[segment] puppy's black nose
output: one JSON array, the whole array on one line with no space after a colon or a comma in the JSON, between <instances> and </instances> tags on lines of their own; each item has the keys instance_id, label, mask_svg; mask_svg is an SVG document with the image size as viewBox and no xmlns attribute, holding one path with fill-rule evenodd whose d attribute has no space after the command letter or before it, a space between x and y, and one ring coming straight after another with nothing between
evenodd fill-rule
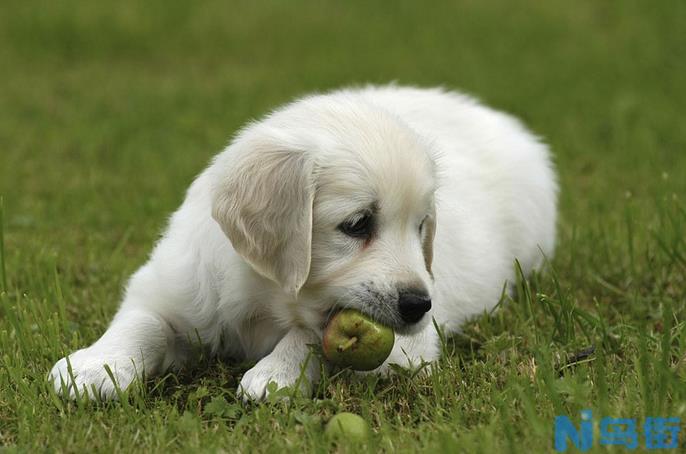
<instances>
[{"instance_id":1,"label":"puppy's black nose","mask_svg":"<svg viewBox=\"0 0 686 454\"><path fill-rule=\"evenodd\" d=\"M423 316L427 312L431 309L431 301L430 297L425 290L419 289L405 289L399 291L398 308L402 320L408 323L417 323Z\"/></svg>"}]
</instances>

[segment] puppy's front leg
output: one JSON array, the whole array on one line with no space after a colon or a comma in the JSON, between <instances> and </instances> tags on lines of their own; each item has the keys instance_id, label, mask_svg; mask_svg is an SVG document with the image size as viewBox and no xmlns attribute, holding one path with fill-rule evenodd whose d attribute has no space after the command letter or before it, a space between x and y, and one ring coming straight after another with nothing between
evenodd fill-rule
<instances>
[{"instance_id":1,"label":"puppy's front leg","mask_svg":"<svg viewBox=\"0 0 686 454\"><path fill-rule=\"evenodd\" d=\"M101 399L110 399L116 397L116 389L104 365L108 365L118 385L122 390L129 386L134 379L142 377L144 372L148 377L159 373L167 351L168 340L172 334L169 325L155 313L142 309L122 309L115 317L108 329L101 338L88 348L79 350L68 356L71 373L66 358L60 359L51 370L49 379L53 381L56 392L61 393L66 390L66 397L75 398L77 392L82 395L85 390L91 398L94 386Z\"/></svg>"},{"instance_id":2,"label":"puppy's front leg","mask_svg":"<svg viewBox=\"0 0 686 454\"><path fill-rule=\"evenodd\" d=\"M375 371L382 374L387 374L391 372L390 364L395 364L407 369L414 369L420 366L424 363L430 363L435 361L439 358L441 350L440 345L440 338L433 323L426 321L424 326L418 333L412 334L396 334L396 340L392 352L382 366Z\"/></svg>"},{"instance_id":3,"label":"puppy's front leg","mask_svg":"<svg viewBox=\"0 0 686 454\"><path fill-rule=\"evenodd\" d=\"M311 386L319 381L320 375L320 366L318 358L310 353L308 344L319 343L320 339L313 331L300 328L292 328L278 343L272 352L263 358L252 368L245 373L237 390L244 400L260 400L268 397L267 385L271 382L275 382L278 388L289 387L297 384L303 393L309 395L312 391ZM302 379L298 382L302 375Z\"/></svg>"}]
</instances>

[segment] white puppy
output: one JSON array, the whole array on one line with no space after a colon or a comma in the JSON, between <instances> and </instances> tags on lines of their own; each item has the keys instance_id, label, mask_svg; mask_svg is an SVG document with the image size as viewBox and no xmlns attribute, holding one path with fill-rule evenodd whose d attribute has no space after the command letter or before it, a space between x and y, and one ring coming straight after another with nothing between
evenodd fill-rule
<instances>
[{"instance_id":1,"label":"white puppy","mask_svg":"<svg viewBox=\"0 0 686 454\"><path fill-rule=\"evenodd\" d=\"M450 334L466 319L496 305L505 282L514 280L513 260L518 259L526 273L538 266L554 249L557 188L548 150L515 119L480 105L468 96L442 91L390 86L345 90L303 98L246 127L194 182L147 263L132 276L119 310L107 331L96 343L57 362L50 374L57 392L96 389L104 399L115 396L115 388L104 366L108 364L122 389L144 373L149 377L190 361L198 340L214 355L259 361L241 379L239 390L245 399L263 399L272 380L280 387L296 384L305 363L303 384L317 382L320 366L309 354L308 344L319 342L328 317L339 307L355 307L400 333L390 358L379 370L384 372L390 362L409 367L438 358L439 342L431 317Z\"/></svg>"}]
</instances>

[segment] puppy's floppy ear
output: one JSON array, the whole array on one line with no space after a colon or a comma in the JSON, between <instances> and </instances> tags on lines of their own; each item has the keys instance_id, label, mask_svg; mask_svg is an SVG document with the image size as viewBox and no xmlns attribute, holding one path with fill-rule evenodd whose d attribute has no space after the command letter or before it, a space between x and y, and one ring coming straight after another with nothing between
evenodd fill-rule
<instances>
[{"instance_id":1,"label":"puppy's floppy ear","mask_svg":"<svg viewBox=\"0 0 686 454\"><path fill-rule=\"evenodd\" d=\"M254 144L247 149L237 150L234 154L230 148L215 164L221 167L215 177L213 192L212 215L230 240L235 250L260 274L274 281L290 294L297 295L309 275L311 257L312 215L314 193L313 164L307 151L281 149L277 146L261 143Z\"/></svg>"},{"instance_id":2,"label":"puppy's floppy ear","mask_svg":"<svg viewBox=\"0 0 686 454\"><path fill-rule=\"evenodd\" d=\"M433 252L433 245L436 227L436 214L435 205L432 201L432 208L431 212L426 219L424 224L422 242L422 249L426 268L430 275L433 276L432 270Z\"/></svg>"}]
</instances>

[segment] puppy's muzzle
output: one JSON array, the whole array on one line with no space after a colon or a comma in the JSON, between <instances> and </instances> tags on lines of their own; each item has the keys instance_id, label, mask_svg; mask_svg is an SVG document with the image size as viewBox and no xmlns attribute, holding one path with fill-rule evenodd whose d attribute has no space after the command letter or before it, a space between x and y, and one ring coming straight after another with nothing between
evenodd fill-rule
<instances>
[{"instance_id":1,"label":"puppy's muzzle","mask_svg":"<svg viewBox=\"0 0 686 454\"><path fill-rule=\"evenodd\" d=\"M431 299L427 292L422 289L411 288L399 291L398 302L398 309L400 316L405 323L414 324L421 320L425 313L431 309Z\"/></svg>"}]
</instances>

